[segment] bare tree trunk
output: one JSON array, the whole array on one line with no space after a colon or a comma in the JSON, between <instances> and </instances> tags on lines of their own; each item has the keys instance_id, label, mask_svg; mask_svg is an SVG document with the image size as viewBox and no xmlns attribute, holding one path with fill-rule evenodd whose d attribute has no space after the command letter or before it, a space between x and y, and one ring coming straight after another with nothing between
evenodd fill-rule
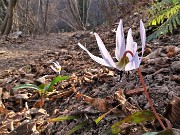
<instances>
[{"instance_id":1,"label":"bare tree trunk","mask_svg":"<svg viewBox=\"0 0 180 135\"><path fill-rule=\"evenodd\" d=\"M8 1L6 0L2 0L6 7L8 6Z\"/></svg>"},{"instance_id":2,"label":"bare tree trunk","mask_svg":"<svg viewBox=\"0 0 180 135\"><path fill-rule=\"evenodd\" d=\"M6 15L4 20L1 26L1 34L0 32L1 35L5 35L9 34L12 26L13 20L13 11L15 6L17 2L17 0L10 0L8 4L8 7Z\"/></svg>"},{"instance_id":3,"label":"bare tree trunk","mask_svg":"<svg viewBox=\"0 0 180 135\"><path fill-rule=\"evenodd\" d=\"M47 17L49 5L49 0L47 0L46 3L45 14L44 27L45 32L47 32Z\"/></svg>"},{"instance_id":4,"label":"bare tree trunk","mask_svg":"<svg viewBox=\"0 0 180 135\"><path fill-rule=\"evenodd\" d=\"M25 29L27 30L25 30L29 35L29 30L28 26L29 28L28 24L29 12L29 0L26 0L26 4L25 13Z\"/></svg>"},{"instance_id":5,"label":"bare tree trunk","mask_svg":"<svg viewBox=\"0 0 180 135\"><path fill-rule=\"evenodd\" d=\"M45 31L45 25L44 21L43 8L43 4L42 0L39 0L39 11L38 16L39 14L38 20L39 18L39 23L40 29L43 30L39 32L41 33L44 33Z\"/></svg>"},{"instance_id":6,"label":"bare tree trunk","mask_svg":"<svg viewBox=\"0 0 180 135\"><path fill-rule=\"evenodd\" d=\"M79 14L77 2L77 0L68 0L68 4L71 12L74 18L77 25L76 26L77 29L82 30L83 29L84 30L85 29L82 22L81 18Z\"/></svg>"},{"instance_id":7,"label":"bare tree trunk","mask_svg":"<svg viewBox=\"0 0 180 135\"><path fill-rule=\"evenodd\" d=\"M91 11L89 11L91 6L92 0L89 0L87 4L86 18L85 22L86 28L89 27L90 27L90 25L88 21L89 17L89 12Z\"/></svg>"},{"instance_id":8,"label":"bare tree trunk","mask_svg":"<svg viewBox=\"0 0 180 135\"><path fill-rule=\"evenodd\" d=\"M112 20L111 16L112 16L110 12L110 10L105 0L100 0L100 5L101 9L109 24L113 23L112 22ZM107 1L109 4L109 0Z\"/></svg>"},{"instance_id":9,"label":"bare tree trunk","mask_svg":"<svg viewBox=\"0 0 180 135\"><path fill-rule=\"evenodd\" d=\"M6 13L5 12L7 9L7 7L4 1L5 0L0 0L0 26L1 24L2 23L4 18L5 18Z\"/></svg>"}]
</instances>

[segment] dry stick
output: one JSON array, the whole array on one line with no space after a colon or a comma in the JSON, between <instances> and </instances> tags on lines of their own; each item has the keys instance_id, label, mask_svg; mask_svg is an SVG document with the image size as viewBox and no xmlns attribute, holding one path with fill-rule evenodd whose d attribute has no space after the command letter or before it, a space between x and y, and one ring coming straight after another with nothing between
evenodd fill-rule
<instances>
[{"instance_id":1,"label":"dry stick","mask_svg":"<svg viewBox=\"0 0 180 135\"><path fill-rule=\"evenodd\" d=\"M157 119L164 130L166 130L166 128L160 118L155 109L149 96L149 94L147 90L146 86L144 82L140 68L138 68L138 72L142 85L144 89L145 94L150 106L154 113Z\"/></svg>"}]
</instances>

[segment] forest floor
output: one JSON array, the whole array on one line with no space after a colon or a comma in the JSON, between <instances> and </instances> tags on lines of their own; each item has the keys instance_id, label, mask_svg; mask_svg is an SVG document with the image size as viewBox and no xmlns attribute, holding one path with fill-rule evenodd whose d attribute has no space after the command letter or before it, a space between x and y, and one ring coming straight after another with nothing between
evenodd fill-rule
<instances>
[{"instance_id":1,"label":"forest floor","mask_svg":"<svg viewBox=\"0 0 180 135\"><path fill-rule=\"evenodd\" d=\"M136 69L128 73L124 72L121 81L119 81L119 74L113 69L102 66L93 61L77 44L79 42L86 46L94 55L99 56L99 52L95 38L89 31L79 31L74 32L42 35L30 37L31 36L23 36L16 39L12 37L2 37L0 40L0 125L0 134L9 134L13 135L26 134L49 134L64 135L74 127L84 121L85 126L73 134L91 135L108 134L108 128L114 123L122 119L128 114L126 105L122 104L117 108L106 116L97 125L92 121L119 104L117 99L118 93L122 96L126 96L127 102L137 109L131 108L132 113L135 109L151 110L142 89ZM147 43L143 61L140 67L151 98L158 113L164 116L171 121L173 128L180 129L180 120L179 118L180 104L180 33L178 30L174 35L163 36L156 40ZM54 61L58 61L62 67L61 75L70 77L69 79L57 84L54 91L46 95L44 105L40 110L39 103L40 96L36 90L23 89L17 92L12 91L14 87L20 84L29 83L37 85L48 81L57 76L57 75L50 67ZM112 28L104 26L99 27L95 31L99 34L110 53L114 57L115 43L115 34L112 30L117 27L117 23ZM162 130L158 124L153 125L146 123L145 125L131 124L121 127L124 135L139 135L148 131L158 131ZM60 122L55 122L47 121L51 118L70 115L78 116L80 119ZM133 32L135 41L139 41L139 18L138 21L133 22ZM125 18L124 22L125 36L127 32L132 23L127 23ZM141 50L141 43L138 42L138 50ZM170 106L166 114L164 113L168 105Z\"/></svg>"}]
</instances>

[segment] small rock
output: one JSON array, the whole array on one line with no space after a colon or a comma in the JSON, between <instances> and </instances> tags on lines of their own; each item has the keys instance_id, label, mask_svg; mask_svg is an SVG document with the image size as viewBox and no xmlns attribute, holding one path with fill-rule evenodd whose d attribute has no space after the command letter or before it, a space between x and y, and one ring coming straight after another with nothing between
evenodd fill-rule
<instances>
[{"instance_id":1,"label":"small rock","mask_svg":"<svg viewBox=\"0 0 180 135\"><path fill-rule=\"evenodd\" d=\"M146 110L150 108L149 102L145 104L147 105L144 106L145 111Z\"/></svg>"},{"instance_id":2,"label":"small rock","mask_svg":"<svg viewBox=\"0 0 180 135\"><path fill-rule=\"evenodd\" d=\"M173 95L175 95L173 91L170 91L168 94L168 98L171 99L172 99Z\"/></svg>"}]
</instances>

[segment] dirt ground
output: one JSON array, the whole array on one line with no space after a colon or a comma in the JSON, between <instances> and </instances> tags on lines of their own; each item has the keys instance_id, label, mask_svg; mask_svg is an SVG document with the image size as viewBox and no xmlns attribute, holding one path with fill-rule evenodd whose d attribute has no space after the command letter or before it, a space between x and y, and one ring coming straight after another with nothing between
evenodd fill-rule
<instances>
[{"instance_id":1,"label":"dirt ground","mask_svg":"<svg viewBox=\"0 0 180 135\"><path fill-rule=\"evenodd\" d=\"M88 124L84 127L73 134L90 135L102 134L113 124L125 117L120 113L110 112L97 126L92 120L110 110L106 105L104 109L104 101L110 102L113 107L116 102L114 98L117 91L123 90L127 100L130 104L135 106L144 110L150 110L150 107L142 91L142 87L136 70L129 72L124 72L121 81L119 81L120 75L113 69L102 66L94 62L77 44L79 42L86 46L90 52L98 56L99 52L94 36L88 31L76 31L78 32L50 34L32 37L24 35L16 39L9 37L2 37L0 40L0 123L0 134L9 134L13 135L26 134L31 134L64 135L75 126L87 119ZM164 116L171 121L173 128L180 129L179 113L180 107L179 96L180 98L180 34L178 30L174 35L163 36L159 39L146 43L146 49L143 61L140 67L151 98L158 113ZM70 76L70 79L57 84L55 91L45 97L45 104L41 110L37 104L40 98L37 91L24 89L15 93L12 88L20 84L29 83L37 85L48 81L57 75L50 67L53 61L58 61L62 67L61 75L65 75ZM95 29L100 36L113 57L114 56L115 42L115 34L110 27L103 27ZM138 125L131 125L124 127L123 135L131 134L138 135L146 132ZM75 120L59 122L49 122L47 119L67 115L77 115L81 117ZM149 126L145 125L147 131L158 131L163 130L158 126ZM75 90L89 97L83 99L78 96ZM134 40L139 42L139 37L135 36ZM169 105L168 113L163 114ZM133 33L138 33L138 30L133 29ZM138 42L139 53L141 44ZM123 104L122 108L118 108L119 111L123 110ZM125 27L125 32L130 27ZM137 22L136 26L138 29L139 25ZM175 105L171 102L175 100ZM172 100L175 95L176 99Z\"/></svg>"}]
</instances>

